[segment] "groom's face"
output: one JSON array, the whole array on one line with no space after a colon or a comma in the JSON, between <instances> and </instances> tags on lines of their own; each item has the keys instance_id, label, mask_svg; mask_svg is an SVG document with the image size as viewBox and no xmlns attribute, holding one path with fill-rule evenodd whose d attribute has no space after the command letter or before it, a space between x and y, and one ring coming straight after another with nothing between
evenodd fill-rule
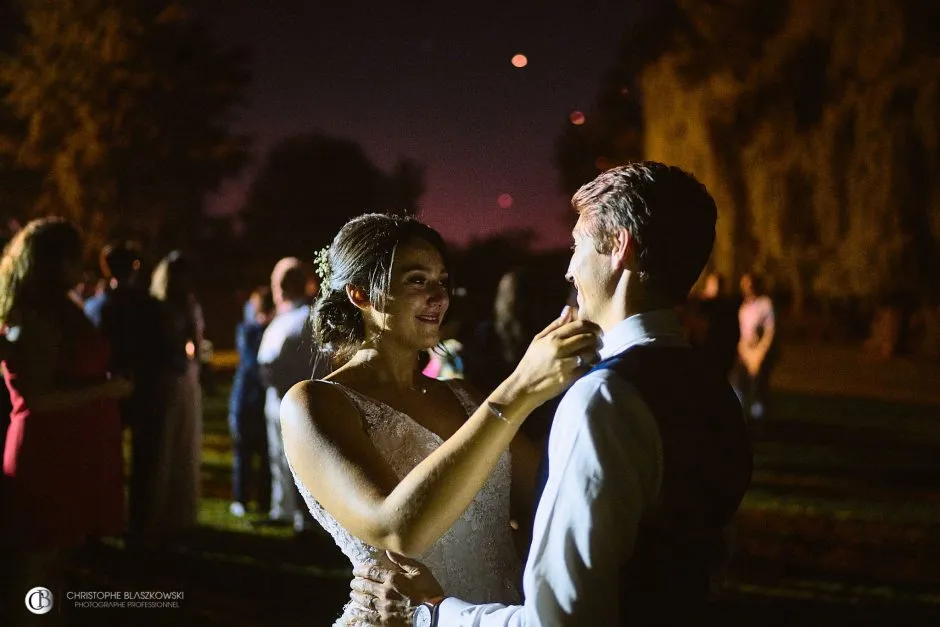
<instances>
[{"instance_id":1,"label":"groom's face","mask_svg":"<svg viewBox=\"0 0 940 627\"><path fill-rule=\"evenodd\" d=\"M586 227L584 215L581 215L572 233L574 243L572 247L572 255L565 278L574 284L577 290L577 301L580 319L599 322L610 300L608 286L611 272L609 255L597 252L597 247L593 238Z\"/></svg>"}]
</instances>

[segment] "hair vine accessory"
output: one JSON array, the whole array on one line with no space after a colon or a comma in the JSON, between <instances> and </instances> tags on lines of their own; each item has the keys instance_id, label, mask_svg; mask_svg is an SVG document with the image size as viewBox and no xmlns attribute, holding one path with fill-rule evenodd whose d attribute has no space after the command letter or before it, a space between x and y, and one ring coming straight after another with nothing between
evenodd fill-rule
<instances>
[{"instance_id":1,"label":"hair vine accessory","mask_svg":"<svg viewBox=\"0 0 940 627\"><path fill-rule=\"evenodd\" d=\"M317 252L314 257L315 271L321 281L322 287L324 287L329 283L330 277L329 252L329 246L326 246Z\"/></svg>"}]
</instances>

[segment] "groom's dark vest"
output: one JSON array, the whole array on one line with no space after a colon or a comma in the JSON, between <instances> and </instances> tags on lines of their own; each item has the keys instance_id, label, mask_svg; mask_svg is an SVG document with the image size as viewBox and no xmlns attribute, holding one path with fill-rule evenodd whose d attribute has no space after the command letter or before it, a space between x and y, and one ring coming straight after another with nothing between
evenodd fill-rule
<instances>
[{"instance_id":1,"label":"groom's dark vest","mask_svg":"<svg viewBox=\"0 0 940 627\"><path fill-rule=\"evenodd\" d=\"M726 557L725 529L737 509L750 482L754 459L738 399L722 374L708 367L699 350L668 346L637 345L596 365L594 370L610 369L636 388L657 423L662 442L663 472L658 502L642 515L632 555L620 568L620 622L624 625L674 625L680 611L687 617L690 606L704 605L709 592L711 577Z\"/></svg>"}]
</instances>

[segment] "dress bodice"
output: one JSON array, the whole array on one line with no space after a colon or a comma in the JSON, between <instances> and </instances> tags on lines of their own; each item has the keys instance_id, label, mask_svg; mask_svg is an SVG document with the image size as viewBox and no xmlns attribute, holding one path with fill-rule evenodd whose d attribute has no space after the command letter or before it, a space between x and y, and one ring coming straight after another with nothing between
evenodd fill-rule
<instances>
[{"instance_id":1,"label":"dress bodice","mask_svg":"<svg viewBox=\"0 0 940 627\"><path fill-rule=\"evenodd\" d=\"M462 515L440 539L417 559L428 566L447 594L472 602L518 602L521 565L511 536L510 521L510 496L511 464L509 454L504 452L491 476ZM383 403L334 382L340 388L359 411L363 428L378 452L400 479L443 443L442 439L407 415ZM353 565L372 564L392 566L384 552L351 535L318 502L295 475L295 481L313 516L331 536ZM476 409L467 392L455 385L448 384L469 414ZM355 625L355 606L348 605L337 625Z\"/></svg>"}]
</instances>

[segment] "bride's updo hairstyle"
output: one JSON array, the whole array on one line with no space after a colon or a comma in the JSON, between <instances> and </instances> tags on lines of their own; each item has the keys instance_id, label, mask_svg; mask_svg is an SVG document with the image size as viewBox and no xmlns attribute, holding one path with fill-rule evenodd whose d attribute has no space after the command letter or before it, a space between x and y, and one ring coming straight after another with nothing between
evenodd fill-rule
<instances>
[{"instance_id":1,"label":"bride's updo hairstyle","mask_svg":"<svg viewBox=\"0 0 940 627\"><path fill-rule=\"evenodd\" d=\"M395 255L399 247L417 239L422 239L437 249L448 268L449 260L445 243L437 231L411 217L389 214L372 213L353 218L342 227L328 248L328 276L322 280L321 290L311 314L314 338L321 348L331 353L335 364L345 363L362 345L366 339L364 321L361 311L351 303L346 292L346 285L357 286L368 294L370 302L381 311L385 309Z\"/></svg>"}]
</instances>

